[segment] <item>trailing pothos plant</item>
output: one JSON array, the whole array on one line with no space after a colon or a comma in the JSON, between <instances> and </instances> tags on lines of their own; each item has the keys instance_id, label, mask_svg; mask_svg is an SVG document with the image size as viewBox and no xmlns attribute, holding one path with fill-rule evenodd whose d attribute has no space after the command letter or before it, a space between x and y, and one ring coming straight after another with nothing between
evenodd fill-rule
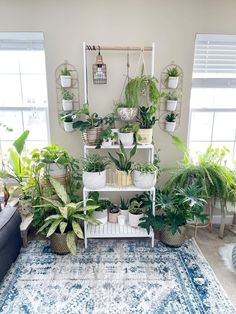
<instances>
[{"instance_id":1,"label":"trailing pothos plant","mask_svg":"<svg viewBox=\"0 0 236 314\"><path fill-rule=\"evenodd\" d=\"M76 203L72 202L63 185L51 177L49 180L55 191L57 196L57 199L42 197L45 202L46 203L38 206L43 207L51 207L54 211L54 213L46 218L42 227L38 231L38 233L45 232L46 230L46 236L50 237L54 232L63 234L66 233L66 242L71 254L76 255L76 244L75 237L82 239L84 238L83 232L79 222L84 221L88 222L92 224L99 224L100 222L90 216L88 213L95 210L97 206L89 205L83 208L83 201Z\"/></svg>"},{"instance_id":2,"label":"trailing pothos plant","mask_svg":"<svg viewBox=\"0 0 236 314\"><path fill-rule=\"evenodd\" d=\"M85 104L83 108L77 112L81 115L84 115L85 118L81 120L79 120L73 123L73 128L78 128L81 132L85 132L90 129L101 126L103 122L103 118L97 115L99 114L95 113L90 113L89 109L88 104Z\"/></svg>"},{"instance_id":3,"label":"trailing pothos plant","mask_svg":"<svg viewBox=\"0 0 236 314\"><path fill-rule=\"evenodd\" d=\"M137 146L138 145L134 145L129 154L129 157L128 155L121 141L120 142L120 151L115 153L118 155L118 159L117 159L114 157L109 153L108 153L110 157L111 160L114 164L118 170L127 172L127 175L130 170L131 170L132 166L132 162L131 161L132 157L136 154Z\"/></svg>"}]
</instances>

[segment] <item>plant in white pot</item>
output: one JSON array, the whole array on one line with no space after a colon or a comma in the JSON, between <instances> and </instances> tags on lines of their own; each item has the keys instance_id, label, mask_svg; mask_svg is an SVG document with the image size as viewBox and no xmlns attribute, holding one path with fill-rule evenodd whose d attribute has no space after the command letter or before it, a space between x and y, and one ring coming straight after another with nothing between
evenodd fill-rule
<instances>
[{"instance_id":1,"label":"plant in white pot","mask_svg":"<svg viewBox=\"0 0 236 314\"><path fill-rule=\"evenodd\" d=\"M106 157L98 155L99 154L89 154L82 160L83 166L83 183L86 188L91 189L100 189L105 186L106 182L106 166L111 162Z\"/></svg>"},{"instance_id":2,"label":"plant in white pot","mask_svg":"<svg viewBox=\"0 0 236 314\"><path fill-rule=\"evenodd\" d=\"M138 125L136 124L131 124L129 123L119 129L118 134L118 140L121 141L124 146L129 146L133 145L134 141L134 135L135 133L138 129Z\"/></svg>"},{"instance_id":3,"label":"plant in white pot","mask_svg":"<svg viewBox=\"0 0 236 314\"><path fill-rule=\"evenodd\" d=\"M124 198L121 197L120 200L120 214L124 216L125 218L125 222L128 223L128 214L129 200L126 200L125 202Z\"/></svg>"},{"instance_id":4,"label":"plant in white pot","mask_svg":"<svg viewBox=\"0 0 236 314\"><path fill-rule=\"evenodd\" d=\"M73 111L71 112L65 112L60 114L60 119L63 121L64 129L66 132L72 132L76 130L73 128L73 124L76 117L76 113Z\"/></svg>"},{"instance_id":5,"label":"plant in white pot","mask_svg":"<svg viewBox=\"0 0 236 314\"><path fill-rule=\"evenodd\" d=\"M95 219L99 221L103 224L106 224L108 220L108 209L109 209L111 205L111 201L108 199L104 199L100 198L99 193L100 192L94 191L93 192L89 192L88 198L89 196L89 198L86 204L87 205L91 205L96 206L96 208L91 216Z\"/></svg>"},{"instance_id":6,"label":"plant in white pot","mask_svg":"<svg viewBox=\"0 0 236 314\"><path fill-rule=\"evenodd\" d=\"M120 186L128 186L132 184L132 179L131 174L132 164L131 160L132 158L135 154L137 149L137 145L136 145L130 150L129 157L128 156L122 142L120 142L120 151L115 153L118 155L118 159L114 158L110 153L108 153L112 162L113 162L116 168L115 179L117 185Z\"/></svg>"},{"instance_id":7,"label":"plant in white pot","mask_svg":"<svg viewBox=\"0 0 236 314\"><path fill-rule=\"evenodd\" d=\"M175 92L172 91L167 94L166 101L166 110L169 111L175 111L177 107L178 101L178 97Z\"/></svg>"},{"instance_id":8,"label":"plant in white pot","mask_svg":"<svg viewBox=\"0 0 236 314\"><path fill-rule=\"evenodd\" d=\"M176 127L176 119L178 115L178 113L172 112L168 114L167 114L165 118L165 129L166 131L171 133L174 132L174 131Z\"/></svg>"},{"instance_id":9,"label":"plant in white pot","mask_svg":"<svg viewBox=\"0 0 236 314\"><path fill-rule=\"evenodd\" d=\"M124 121L130 121L135 120L136 117L138 112L138 107L137 103L135 106L133 103L117 102L115 105L115 110L119 118Z\"/></svg>"},{"instance_id":10,"label":"plant in white pot","mask_svg":"<svg viewBox=\"0 0 236 314\"><path fill-rule=\"evenodd\" d=\"M69 252L73 255L76 255L76 249L78 238L82 239L84 238L82 229L80 225L80 221L85 221L94 224L99 224L100 222L89 216L90 212L95 210L97 206L89 206L83 207L83 201L76 203L71 202L70 198L67 193L63 185L62 185L52 178L50 178L50 182L54 189L56 193L57 199L54 199L42 197L46 204L35 206L38 207L47 207L53 209L53 214L48 216L44 221L45 222L42 227L38 231L38 233L45 232L46 230L46 236L50 238L51 247L53 251L58 254L68 254Z\"/></svg>"},{"instance_id":11,"label":"plant in white pot","mask_svg":"<svg viewBox=\"0 0 236 314\"><path fill-rule=\"evenodd\" d=\"M128 209L129 213L129 219L128 217L129 223L129 225L132 227L138 228L139 222L140 224L140 219L144 217L144 214L145 210L142 206L142 202L138 202L134 197L130 202Z\"/></svg>"},{"instance_id":12,"label":"plant in white pot","mask_svg":"<svg viewBox=\"0 0 236 314\"><path fill-rule=\"evenodd\" d=\"M64 111L72 111L73 109L73 102L74 94L72 93L67 89L63 88L62 91L62 95L63 97L62 102L62 106Z\"/></svg>"},{"instance_id":13,"label":"plant in white pot","mask_svg":"<svg viewBox=\"0 0 236 314\"><path fill-rule=\"evenodd\" d=\"M66 64L63 69L62 68L60 76L61 86L65 88L71 87L71 82L72 80L71 75L71 71L69 70L68 69Z\"/></svg>"},{"instance_id":14,"label":"plant in white pot","mask_svg":"<svg viewBox=\"0 0 236 314\"><path fill-rule=\"evenodd\" d=\"M180 74L177 67L175 66L173 66L167 69L167 87L172 89L176 89L178 85L179 80L179 76Z\"/></svg>"},{"instance_id":15,"label":"plant in white pot","mask_svg":"<svg viewBox=\"0 0 236 314\"><path fill-rule=\"evenodd\" d=\"M119 209L118 205L111 203L109 208L108 211L108 221L111 223L118 223L118 217L120 214L120 207Z\"/></svg>"}]
</instances>

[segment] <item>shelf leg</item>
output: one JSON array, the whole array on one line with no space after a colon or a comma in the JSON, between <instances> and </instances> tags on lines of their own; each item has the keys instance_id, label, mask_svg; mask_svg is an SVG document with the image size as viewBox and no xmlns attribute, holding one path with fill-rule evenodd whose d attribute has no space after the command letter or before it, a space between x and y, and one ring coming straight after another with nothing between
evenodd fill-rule
<instances>
[{"instance_id":1,"label":"shelf leg","mask_svg":"<svg viewBox=\"0 0 236 314\"><path fill-rule=\"evenodd\" d=\"M154 216L155 214L155 187L154 187L151 192L152 202L152 210ZM153 233L151 239L151 246L154 247L154 231L152 230Z\"/></svg>"},{"instance_id":2,"label":"shelf leg","mask_svg":"<svg viewBox=\"0 0 236 314\"><path fill-rule=\"evenodd\" d=\"M84 222L84 239L85 247L87 250L87 224L88 223ZM84 207L86 206L87 194L84 188L83 191L83 203ZM85 214L87 213L85 212L84 212Z\"/></svg>"}]
</instances>

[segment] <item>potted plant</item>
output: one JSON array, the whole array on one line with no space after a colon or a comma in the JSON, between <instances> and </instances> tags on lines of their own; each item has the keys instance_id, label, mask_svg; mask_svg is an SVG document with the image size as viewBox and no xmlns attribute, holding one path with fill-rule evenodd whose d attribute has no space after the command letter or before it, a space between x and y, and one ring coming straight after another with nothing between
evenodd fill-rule
<instances>
[{"instance_id":1,"label":"potted plant","mask_svg":"<svg viewBox=\"0 0 236 314\"><path fill-rule=\"evenodd\" d=\"M128 223L128 214L129 200L125 201L124 198L121 197L120 200L120 214L124 216L125 216L125 222Z\"/></svg>"},{"instance_id":2,"label":"potted plant","mask_svg":"<svg viewBox=\"0 0 236 314\"><path fill-rule=\"evenodd\" d=\"M178 97L177 97L176 93L172 92L170 92L167 94L166 103L166 110L168 111L172 111L172 112L176 110L178 101Z\"/></svg>"},{"instance_id":3,"label":"potted plant","mask_svg":"<svg viewBox=\"0 0 236 314\"><path fill-rule=\"evenodd\" d=\"M142 202L138 202L136 199L132 199L130 202L128 209L129 213L128 219L129 223L130 226L133 227L137 228L140 222L140 219L144 217L144 214L145 210L142 206Z\"/></svg>"},{"instance_id":4,"label":"potted plant","mask_svg":"<svg viewBox=\"0 0 236 314\"><path fill-rule=\"evenodd\" d=\"M135 186L141 189L149 189L156 185L157 174L159 174L159 166L158 164L154 162L155 163L138 163L134 165L133 174L133 182Z\"/></svg>"},{"instance_id":5,"label":"potted plant","mask_svg":"<svg viewBox=\"0 0 236 314\"><path fill-rule=\"evenodd\" d=\"M67 89L63 88L62 91L63 98L62 101L62 106L64 111L72 111L73 109L73 100L74 94L72 93Z\"/></svg>"},{"instance_id":6,"label":"potted plant","mask_svg":"<svg viewBox=\"0 0 236 314\"><path fill-rule=\"evenodd\" d=\"M73 126L74 120L76 116L75 112L73 111L71 112L65 112L60 114L60 119L63 121L64 129L66 132L73 132L74 130Z\"/></svg>"},{"instance_id":7,"label":"potted plant","mask_svg":"<svg viewBox=\"0 0 236 314\"><path fill-rule=\"evenodd\" d=\"M83 232L80 225L80 221L85 221L94 224L99 224L99 221L96 220L89 216L89 212L93 211L97 206L89 206L83 207L83 201L76 203L72 203L65 189L62 185L52 178L50 178L50 182L54 189L56 193L58 199L47 198L43 197L45 204L40 206L49 206L53 208L55 213L49 216L45 219L44 224L38 231L38 233L47 231L46 236L50 238L51 247L54 252L58 254L66 254L70 252L74 255L76 255L76 246L78 238L84 239Z\"/></svg>"},{"instance_id":8,"label":"potted plant","mask_svg":"<svg viewBox=\"0 0 236 314\"><path fill-rule=\"evenodd\" d=\"M118 140L121 141L124 146L129 146L133 145L134 141L134 134L138 129L138 125L136 124L131 124L129 123L119 129L118 134Z\"/></svg>"},{"instance_id":9,"label":"potted plant","mask_svg":"<svg viewBox=\"0 0 236 314\"><path fill-rule=\"evenodd\" d=\"M83 183L86 188L91 189L99 189L105 186L106 182L106 167L109 163L110 162L106 157L98 155L99 154L90 154L85 157L82 162L83 164Z\"/></svg>"},{"instance_id":10,"label":"potted plant","mask_svg":"<svg viewBox=\"0 0 236 314\"><path fill-rule=\"evenodd\" d=\"M138 107L136 104L135 106L131 103L119 102L115 104L115 111L116 111L119 118L124 121L131 121L135 119L137 115L138 111Z\"/></svg>"},{"instance_id":11,"label":"potted plant","mask_svg":"<svg viewBox=\"0 0 236 314\"><path fill-rule=\"evenodd\" d=\"M173 66L168 69L167 70L167 87L173 89L177 88L178 84L179 78L180 73L179 72L177 66Z\"/></svg>"},{"instance_id":12,"label":"potted plant","mask_svg":"<svg viewBox=\"0 0 236 314\"><path fill-rule=\"evenodd\" d=\"M165 126L165 130L168 132L174 132L174 131L176 127L176 119L178 115L178 113L170 112L172 113L167 114L165 118L166 122Z\"/></svg>"},{"instance_id":13,"label":"potted plant","mask_svg":"<svg viewBox=\"0 0 236 314\"><path fill-rule=\"evenodd\" d=\"M135 154L137 149L137 145L134 146L131 150L128 158L128 156L121 141L120 143L120 151L116 153L118 155L118 159L114 158L110 153L108 153L112 162L113 162L116 168L116 172L115 174L116 180L115 180L117 185L120 186L128 186L132 184L132 180L131 173L132 164L131 160L132 158Z\"/></svg>"},{"instance_id":14,"label":"potted plant","mask_svg":"<svg viewBox=\"0 0 236 314\"><path fill-rule=\"evenodd\" d=\"M87 103L79 112L79 114L82 114L86 117L73 123L73 127L79 129L82 133L82 137L84 144L89 145L96 145L99 143L100 139L100 134L102 130L102 125L103 121L102 117L99 117L97 113L92 113L92 115L89 111Z\"/></svg>"},{"instance_id":15,"label":"potted plant","mask_svg":"<svg viewBox=\"0 0 236 314\"><path fill-rule=\"evenodd\" d=\"M110 128L110 127L106 127L108 128L103 129L100 134L99 138L99 142L96 146L96 148L101 148L101 146L105 147L109 147L114 144L117 140L117 134L112 130L115 130Z\"/></svg>"},{"instance_id":16,"label":"potted plant","mask_svg":"<svg viewBox=\"0 0 236 314\"><path fill-rule=\"evenodd\" d=\"M66 64L63 69L62 68L60 77L61 85L61 86L65 88L71 87L71 71L69 70L68 69Z\"/></svg>"},{"instance_id":17,"label":"potted plant","mask_svg":"<svg viewBox=\"0 0 236 314\"><path fill-rule=\"evenodd\" d=\"M120 207L119 209L118 205L111 203L109 208L108 211L108 221L111 223L118 223L118 217L120 214Z\"/></svg>"},{"instance_id":18,"label":"potted plant","mask_svg":"<svg viewBox=\"0 0 236 314\"><path fill-rule=\"evenodd\" d=\"M153 130L152 128L157 120L155 116L155 115L157 111L157 106L152 105L148 107L143 106L139 108L139 112L137 120L138 120L139 126L139 130L137 131L136 138L137 143L142 145L145 144L151 144L153 139Z\"/></svg>"},{"instance_id":19,"label":"potted plant","mask_svg":"<svg viewBox=\"0 0 236 314\"><path fill-rule=\"evenodd\" d=\"M96 206L96 207L92 215L93 218L97 220L102 224L106 224L108 220L108 209L109 209L111 205L111 201L108 199L104 199L100 198L99 193L100 192L94 191L93 192L89 192L89 196L88 194L89 199L86 204L87 205L91 205Z\"/></svg>"}]
</instances>

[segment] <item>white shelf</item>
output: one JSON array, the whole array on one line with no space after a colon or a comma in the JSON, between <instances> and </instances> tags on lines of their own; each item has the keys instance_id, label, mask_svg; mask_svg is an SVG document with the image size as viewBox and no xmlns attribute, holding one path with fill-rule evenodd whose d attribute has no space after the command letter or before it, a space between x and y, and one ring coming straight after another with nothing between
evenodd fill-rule
<instances>
[{"instance_id":1,"label":"white shelf","mask_svg":"<svg viewBox=\"0 0 236 314\"><path fill-rule=\"evenodd\" d=\"M85 187L84 186L84 191L87 192L96 191L101 192L105 191L109 192L122 191L122 192L129 191L135 191L139 192L148 191L154 191L155 189L155 187L154 187L147 189L142 189L137 187L133 185L125 187L122 187L114 185L107 185L102 188L98 189L89 189Z\"/></svg>"},{"instance_id":2,"label":"white shelf","mask_svg":"<svg viewBox=\"0 0 236 314\"><path fill-rule=\"evenodd\" d=\"M153 149L154 147L154 145L152 144L148 144L146 145L137 145L137 149ZM106 146L102 146L99 148L104 149L119 149L120 147L117 143L116 145ZM84 148L87 149L95 149L96 147L97 146L84 145ZM131 149L136 145L132 145L130 146L124 146L125 149Z\"/></svg>"},{"instance_id":3,"label":"white shelf","mask_svg":"<svg viewBox=\"0 0 236 314\"><path fill-rule=\"evenodd\" d=\"M146 230L147 229L139 228L133 228L126 224L127 225L120 225L117 223L109 223L98 225L87 224L86 234L87 238L116 238L137 237L147 237L152 238L154 232L150 231L149 235Z\"/></svg>"}]
</instances>

